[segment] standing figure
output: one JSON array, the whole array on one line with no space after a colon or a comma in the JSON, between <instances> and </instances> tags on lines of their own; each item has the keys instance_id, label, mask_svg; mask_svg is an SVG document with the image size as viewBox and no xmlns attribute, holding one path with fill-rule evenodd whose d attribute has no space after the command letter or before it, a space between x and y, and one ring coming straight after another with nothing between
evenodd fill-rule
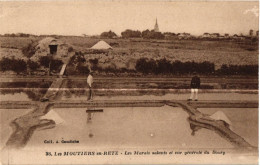
<instances>
[{"instance_id":1,"label":"standing figure","mask_svg":"<svg viewBox=\"0 0 260 165\"><path fill-rule=\"evenodd\" d=\"M93 93L92 89L93 77L93 72L90 72L87 78L87 82L89 90L88 99L89 100L93 100Z\"/></svg>"},{"instance_id":2,"label":"standing figure","mask_svg":"<svg viewBox=\"0 0 260 165\"><path fill-rule=\"evenodd\" d=\"M200 87L200 79L197 75L197 73L194 73L194 77L193 75L190 86L191 88L191 94L189 99L188 100L188 101L192 101L194 97L194 92L195 94L195 101L198 101L198 90Z\"/></svg>"}]
</instances>

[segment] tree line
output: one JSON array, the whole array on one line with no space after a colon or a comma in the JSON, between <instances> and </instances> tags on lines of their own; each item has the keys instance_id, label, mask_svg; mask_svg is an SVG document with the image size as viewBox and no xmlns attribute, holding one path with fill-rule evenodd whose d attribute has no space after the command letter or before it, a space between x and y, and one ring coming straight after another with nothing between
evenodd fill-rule
<instances>
[{"instance_id":1,"label":"tree line","mask_svg":"<svg viewBox=\"0 0 260 165\"><path fill-rule=\"evenodd\" d=\"M13 71L18 74L25 73L30 73L38 70L42 66L45 68L49 68L50 71L55 72L59 71L60 70L63 63L61 60L56 59L52 59L47 56L42 56L39 60L39 62L37 62L30 60L24 61L26 60L20 59L11 58L3 57L0 61L0 71Z\"/></svg>"},{"instance_id":2,"label":"tree line","mask_svg":"<svg viewBox=\"0 0 260 165\"><path fill-rule=\"evenodd\" d=\"M172 62L164 58L165 59L153 60L155 59L140 58L136 63L136 71L145 74L163 74L180 75L191 74L195 72L202 75L246 75L257 76L258 74L258 65L229 65L223 64L220 69L215 69L215 64L207 61L201 62L187 61L189 62L174 61Z\"/></svg>"},{"instance_id":3,"label":"tree line","mask_svg":"<svg viewBox=\"0 0 260 165\"><path fill-rule=\"evenodd\" d=\"M149 29L142 31L142 32L138 30L133 30L127 29L121 33L123 39L124 38L137 38L154 39L164 39L165 35L160 32L156 32L153 30L147 30ZM115 33L110 30L111 31L101 33L100 37L101 36L103 38L115 38L117 37L116 33Z\"/></svg>"},{"instance_id":4,"label":"tree line","mask_svg":"<svg viewBox=\"0 0 260 165\"><path fill-rule=\"evenodd\" d=\"M110 73L123 73L127 72L132 73L152 74L157 75L159 74L164 75L186 75L191 74L195 72L202 75L243 75L258 76L258 65L229 65L223 64L220 69L215 69L215 64L207 61L201 62L187 61L189 62L174 61L170 61L164 58L157 60L145 58L139 58L136 62L135 70L129 70L126 68L122 68L118 69L114 68L105 68L99 67L98 63L98 59L91 59L89 62L95 67L91 68L95 71ZM61 60L49 58L48 56L44 56L39 59L39 62L32 61L30 60L26 61L22 59L7 58L5 57L0 60L0 71L13 71L18 74L23 73L29 73L33 71L37 71L41 67L48 69L52 72L59 72L63 63ZM66 70L69 75L85 75L89 73L89 66L85 65L86 60L82 54L77 54L79 55L73 56Z\"/></svg>"},{"instance_id":5,"label":"tree line","mask_svg":"<svg viewBox=\"0 0 260 165\"><path fill-rule=\"evenodd\" d=\"M192 38L192 34L191 36L190 33L181 33L165 32L164 33L153 31L155 30L148 30L148 29L143 31L127 29L121 33L122 38L135 38L154 39L164 39L177 37L181 34L180 38L186 38L188 37ZM248 35L244 35L241 33L240 35L234 34L234 37L244 37L246 36L250 38L254 39L258 38L259 34L259 31L256 31L255 35L253 34L253 30L250 30ZM206 32L202 35L205 36L201 38L206 39L217 39L221 36L220 35L219 33L213 33L211 34ZM103 38L116 38L118 37L117 34L110 30L111 31L101 33L100 37L101 36ZM233 36L231 36L227 33L225 33L223 37L221 38L228 39ZM213 38L210 37L212 36Z\"/></svg>"}]
</instances>

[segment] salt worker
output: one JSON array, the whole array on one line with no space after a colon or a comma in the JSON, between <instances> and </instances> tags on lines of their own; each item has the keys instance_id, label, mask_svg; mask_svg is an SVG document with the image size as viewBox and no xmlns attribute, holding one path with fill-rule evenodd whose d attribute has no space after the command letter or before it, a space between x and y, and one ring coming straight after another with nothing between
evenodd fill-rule
<instances>
[{"instance_id":1,"label":"salt worker","mask_svg":"<svg viewBox=\"0 0 260 165\"><path fill-rule=\"evenodd\" d=\"M87 84L89 89L88 98L87 100L93 100L93 93L92 89L93 79L93 72L91 72L93 71L89 72L87 79Z\"/></svg>"},{"instance_id":2,"label":"salt worker","mask_svg":"<svg viewBox=\"0 0 260 165\"><path fill-rule=\"evenodd\" d=\"M189 99L188 100L188 101L192 101L194 97L194 93L195 95L195 101L198 101L198 90L200 87L200 79L197 74L197 72L193 72L194 77L193 75L190 86L191 88L191 94Z\"/></svg>"}]
</instances>

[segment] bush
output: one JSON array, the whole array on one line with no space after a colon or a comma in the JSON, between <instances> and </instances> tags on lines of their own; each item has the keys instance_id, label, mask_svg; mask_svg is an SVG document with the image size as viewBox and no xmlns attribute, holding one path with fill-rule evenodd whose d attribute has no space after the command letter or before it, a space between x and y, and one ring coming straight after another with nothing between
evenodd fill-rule
<instances>
[{"instance_id":1,"label":"bush","mask_svg":"<svg viewBox=\"0 0 260 165\"><path fill-rule=\"evenodd\" d=\"M74 50L73 47L69 47L68 50L68 52L72 52Z\"/></svg>"},{"instance_id":2,"label":"bush","mask_svg":"<svg viewBox=\"0 0 260 165\"><path fill-rule=\"evenodd\" d=\"M137 60L136 65L136 67L135 67L138 72L141 72L146 74L150 73L154 73L158 72L156 70L158 69L156 61L152 59L149 60L145 58L140 58L142 59Z\"/></svg>"},{"instance_id":3,"label":"bush","mask_svg":"<svg viewBox=\"0 0 260 165\"><path fill-rule=\"evenodd\" d=\"M80 65L78 66L77 67L77 72L80 74L86 75L89 74L90 71L88 66Z\"/></svg>"},{"instance_id":4,"label":"bush","mask_svg":"<svg viewBox=\"0 0 260 165\"><path fill-rule=\"evenodd\" d=\"M22 48L22 52L25 56L29 58L33 56L34 55L36 51L36 47L35 44L31 43L28 44L28 45Z\"/></svg>"},{"instance_id":5,"label":"bush","mask_svg":"<svg viewBox=\"0 0 260 165\"><path fill-rule=\"evenodd\" d=\"M12 66L12 70L17 73L19 73L23 72L27 70L27 65L25 61L20 59L16 60L14 60Z\"/></svg>"},{"instance_id":6,"label":"bush","mask_svg":"<svg viewBox=\"0 0 260 165\"><path fill-rule=\"evenodd\" d=\"M212 63L206 61L201 63L189 62L183 62L177 61L171 62L168 60L164 58L165 59L156 60L156 61L152 59L149 60L145 58L140 58L142 59L137 60L136 65L136 71L146 74L150 73L157 74L189 74L193 72L197 72L203 74L210 74L214 73L215 69L215 65Z\"/></svg>"},{"instance_id":7,"label":"bush","mask_svg":"<svg viewBox=\"0 0 260 165\"><path fill-rule=\"evenodd\" d=\"M78 67L71 66L67 66L66 71L67 74L70 75L85 75L89 74L90 70L89 71L89 66L81 65L76 66Z\"/></svg>"},{"instance_id":8,"label":"bush","mask_svg":"<svg viewBox=\"0 0 260 165\"><path fill-rule=\"evenodd\" d=\"M147 64L147 59L143 58L142 58L138 60L137 59L136 66L135 67L138 72L147 73L148 73Z\"/></svg>"},{"instance_id":9,"label":"bush","mask_svg":"<svg viewBox=\"0 0 260 165\"><path fill-rule=\"evenodd\" d=\"M168 74L172 72L172 67L173 69L171 62L167 60L165 58L160 60L157 62L158 67L157 65L157 71L156 69L157 73L167 73Z\"/></svg>"},{"instance_id":10,"label":"bush","mask_svg":"<svg viewBox=\"0 0 260 165\"><path fill-rule=\"evenodd\" d=\"M226 64L222 65L220 69L216 70L215 71L215 67L214 63L211 63L207 61L205 61L201 63L197 63L193 61L191 62L185 62L177 61L171 62L166 59L154 60L150 60L146 58L140 58L136 63L136 71L146 74L150 73L155 74L189 74L193 72L197 72L197 73L206 75L210 74L227 75L246 75L257 76L258 74L258 65L231 65L227 66Z\"/></svg>"},{"instance_id":11,"label":"bush","mask_svg":"<svg viewBox=\"0 0 260 165\"><path fill-rule=\"evenodd\" d=\"M98 63L98 59L96 58L94 59L89 59L89 62L95 65L99 64Z\"/></svg>"},{"instance_id":12,"label":"bush","mask_svg":"<svg viewBox=\"0 0 260 165\"><path fill-rule=\"evenodd\" d=\"M61 60L53 59L55 60L51 60L51 64L50 67L51 71L60 71L61 67L62 67L63 63Z\"/></svg>"},{"instance_id":13,"label":"bush","mask_svg":"<svg viewBox=\"0 0 260 165\"><path fill-rule=\"evenodd\" d=\"M88 54L107 54L108 52L108 50L101 50L93 49L89 49L87 50L83 53ZM111 44L111 46L112 46L112 45Z\"/></svg>"},{"instance_id":14,"label":"bush","mask_svg":"<svg viewBox=\"0 0 260 165\"><path fill-rule=\"evenodd\" d=\"M41 65L45 67L48 68L51 60L50 57L46 56L42 56L42 58L41 56L39 60L40 64Z\"/></svg>"},{"instance_id":15,"label":"bush","mask_svg":"<svg viewBox=\"0 0 260 165\"><path fill-rule=\"evenodd\" d=\"M49 68L49 64L50 66L50 70L53 71L59 71L59 70L63 64L64 63L60 60L56 59L52 59L52 57L45 56L41 56L43 57L40 57L40 64L45 67L48 68Z\"/></svg>"},{"instance_id":16,"label":"bush","mask_svg":"<svg viewBox=\"0 0 260 165\"><path fill-rule=\"evenodd\" d=\"M219 70L217 70L217 74L218 73L222 75L253 75L257 76L258 74L258 65L231 65L227 66L225 63L224 66L223 64Z\"/></svg>"},{"instance_id":17,"label":"bush","mask_svg":"<svg viewBox=\"0 0 260 165\"><path fill-rule=\"evenodd\" d=\"M77 65L79 63L85 63L86 62L86 58L85 60L84 56L82 52L76 52L75 55L72 56L69 63L71 65Z\"/></svg>"},{"instance_id":18,"label":"bush","mask_svg":"<svg viewBox=\"0 0 260 165\"><path fill-rule=\"evenodd\" d=\"M30 60L28 60L27 63L28 68L32 70L37 70L40 66L38 63Z\"/></svg>"},{"instance_id":19,"label":"bush","mask_svg":"<svg viewBox=\"0 0 260 165\"><path fill-rule=\"evenodd\" d=\"M91 69L93 70L97 70L98 68L98 59L96 58L94 59L89 59L89 61L91 64Z\"/></svg>"},{"instance_id":20,"label":"bush","mask_svg":"<svg viewBox=\"0 0 260 165\"><path fill-rule=\"evenodd\" d=\"M17 59L11 58L13 59L6 58L4 57L0 62L0 70L3 71L13 71L17 73L19 73L23 72L27 70L27 65L25 61L21 59Z\"/></svg>"},{"instance_id":21,"label":"bush","mask_svg":"<svg viewBox=\"0 0 260 165\"><path fill-rule=\"evenodd\" d=\"M1 71L8 71L13 69L11 69L12 67L12 62L14 62L10 59L5 57L1 59L3 60L0 61L0 67Z\"/></svg>"}]
</instances>

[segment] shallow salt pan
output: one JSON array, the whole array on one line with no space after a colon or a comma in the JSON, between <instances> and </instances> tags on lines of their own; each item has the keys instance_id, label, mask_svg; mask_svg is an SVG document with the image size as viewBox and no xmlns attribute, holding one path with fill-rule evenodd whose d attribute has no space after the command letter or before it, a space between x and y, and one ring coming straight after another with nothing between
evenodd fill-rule
<instances>
[{"instance_id":1,"label":"shallow salt pan","mask_svg":"<svg viewBox=\"0 0 260 165\"><path fill-rule=\"evenodd\" d=\"M41 147L45 148L54 147L68 148L89 147L104 147L123 148L127 147L134 148L134 147L143 148L157 147L162 148L234 148L229 142L222 138L211 130L202 129L196 132L195 136L192 136L190 126L187 120L188 114L180 108L175 108L168 106L164 106L162 107L157 107L111 108L104 108L104 111L91 114L91 120L89 120L85 109L63 109L54 109L57 114L64 122L52 129L37 131L35 131L27 146L28 148L35 147ZM79 140L80 144L44 144L44 140L62 141L60 140Z\"/></svg>"}]
</instances>

